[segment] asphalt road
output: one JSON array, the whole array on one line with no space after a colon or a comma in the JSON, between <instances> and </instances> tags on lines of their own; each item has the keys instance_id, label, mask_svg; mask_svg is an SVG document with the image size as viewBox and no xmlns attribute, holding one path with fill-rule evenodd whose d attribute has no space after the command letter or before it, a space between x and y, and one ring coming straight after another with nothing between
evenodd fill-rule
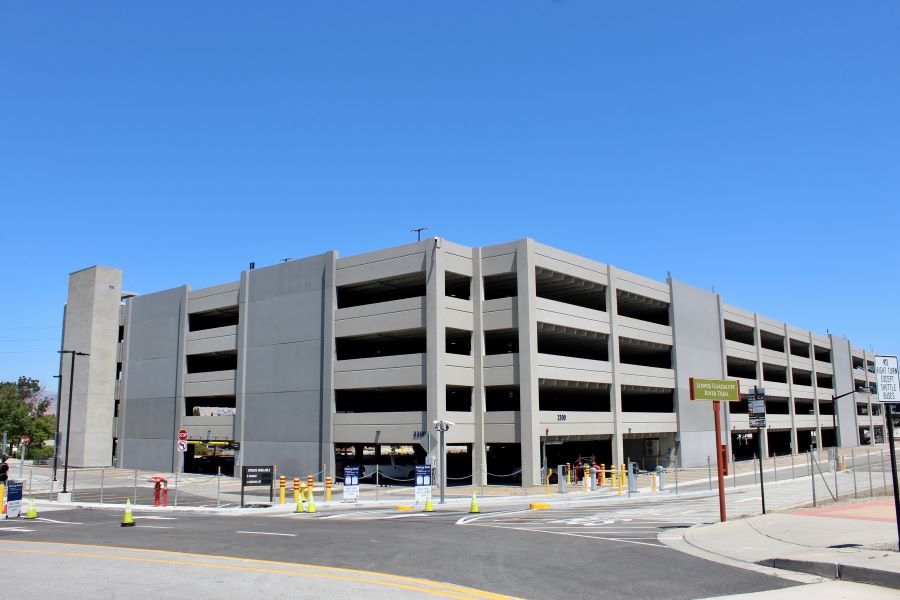
<instances>
[{"instance_id":1,"label":"asphalt road","mask_svg":"<svg viewBox=\"0 0 900 600\"><path fill-rule=\"evenodd\" d=\"M166 517L136 514L137 527L120 528L120 513L103 510L76 509L42 513L40 521L0 521L0 552L3 540L42 541L163 550L361 569L444 582L527 598L701 598L794 586L790 581L710 562L674 551L656 542L657 533L680 524L661 520L617 517L596 507L575 507L539 513L523 511L485 511L475 519L463 511L442 511L431 515L360 511L340 517L333 514L264 516L199 515L176 513Z\"/></svg>"}]
</instances>

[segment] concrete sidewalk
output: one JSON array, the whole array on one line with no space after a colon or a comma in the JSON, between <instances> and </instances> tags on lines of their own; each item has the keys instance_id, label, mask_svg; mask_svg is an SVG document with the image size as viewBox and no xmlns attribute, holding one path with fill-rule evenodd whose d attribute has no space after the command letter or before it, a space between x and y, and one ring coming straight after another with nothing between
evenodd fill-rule
<instances>
[{"instance_id":1,"label":"concrete sidewalk","mask_svg":"<svg viewBox=\"0 0 900 600\"><path fill-rule=\"evenodd\" d=\"M898 549L897 531L892 498L838 504L818 509L808 509L733 519L725 523L695 526L678 533L673 531L659 537L661 541L680 550L721 562L796 571L822 577L900 589L900 553Z\"/></svg>"}]
</instances>

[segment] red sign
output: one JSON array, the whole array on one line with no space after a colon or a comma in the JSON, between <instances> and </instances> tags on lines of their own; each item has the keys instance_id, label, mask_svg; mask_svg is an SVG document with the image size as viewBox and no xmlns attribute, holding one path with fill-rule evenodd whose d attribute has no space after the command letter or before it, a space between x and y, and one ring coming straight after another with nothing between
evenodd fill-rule
<instances>
[{"instance_id":1,"label":"red sign","mask_svg":"<svg viewBox=\"0 0 900 600\"><path fill-rule=\"evenodd\" d=\"M28 436L22 436L21 439L21 444L24 445L28 445L30 441L30 437Z\"/></svg>"},{"instance_id":2,"label":"red sign","mask_svg":"<svg viewBox=\"0 0 900 600\"><path fill-rule=\"evenodd\" d=\"M188 434L187 430L182 428L178 432L178 439L184 441L188 439Z\"/></svg>"}]
</instances>

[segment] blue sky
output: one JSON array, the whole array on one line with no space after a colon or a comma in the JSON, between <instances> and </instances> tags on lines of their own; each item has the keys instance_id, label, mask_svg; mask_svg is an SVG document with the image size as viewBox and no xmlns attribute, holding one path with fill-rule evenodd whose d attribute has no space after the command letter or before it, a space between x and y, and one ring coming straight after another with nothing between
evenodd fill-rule
<instances>
[{"instance_id":1,"label":"blue sky","mask_svg":"<svg viewBox=\"0 0 900 600\"><path fill-rule=\"evenodd\" d=\"M898 222L900 189L900 4L893 0L785 2L539 0L267 2L40 2L0 0L0 196L4 274L0 304L0 380L29 374L53 385L68 272L95 264L121 267L127 290L149 292L189 283L198 287L235 280L251 260L263 265L333 249L345 255L411 241L413 226L468 245L487 245L526 236L657 279L667 275L723 294L726 302L823 333L828 329L882 353L900 351Z\"/></svg>"}]
</instances>

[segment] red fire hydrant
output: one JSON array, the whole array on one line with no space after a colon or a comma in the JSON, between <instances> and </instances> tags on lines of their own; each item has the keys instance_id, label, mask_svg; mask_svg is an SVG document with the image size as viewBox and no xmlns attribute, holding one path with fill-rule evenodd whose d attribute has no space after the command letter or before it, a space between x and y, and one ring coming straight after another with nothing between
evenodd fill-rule
<instances>
[{"instance_id":1,"label":"red fire hydrant","mask_svg":"<svg viewBox=\"0 0 900 600\"><path fill-rule=\"evenodd\" d=\"M161 476L153 476L148 479L149 482L154 484L154 506L159 507L161 502L163 507L167 506L168 483L166 478Z\"/></svg>"}]
</instances>

